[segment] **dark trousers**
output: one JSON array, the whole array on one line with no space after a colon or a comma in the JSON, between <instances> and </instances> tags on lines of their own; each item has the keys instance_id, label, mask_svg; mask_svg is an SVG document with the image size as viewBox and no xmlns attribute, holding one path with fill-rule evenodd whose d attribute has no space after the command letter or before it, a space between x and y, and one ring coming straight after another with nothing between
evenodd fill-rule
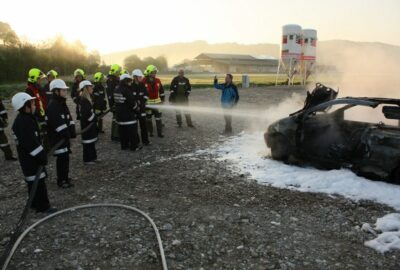
<instances>
[{"instance_id":1,"label":"dark trousers","mask_svg":"<svg viewBox=\"0 0 400 270\"><path fill-rule=\"evenodd\" d=\"M176 120L178 125L181 126L182 124L182 111L185 116L187 125L190 126L192 126L192 122L190 113L188 111L182 110L177 110L175 111L176 115ZM189 104L188 100L174 103L174 105L181 106L188 106Z\"/></svg>"},{"instance_id":2,"label":"dark trousers","mask_svg":"<svg viewBox=\"0 0 400 270\"><path fill-rule=\"evenodd\" d=\"M69 182L69 164L70 162L69 153L63 153L58 155L57 156L56 162L57 176L57 183L60 187L64 182Z\"/></svg>"},{"instance_id":3,"label":"dark trousers","mask_svg":"<svg viewBox=\"0 0 400 270\"><path fill-rule=\"evenodd\" d=\"M231 115L232 109L228 108L224 108L224 112L225 128L225 132L232 132L232 113Z\"/></svg>"},{"instance_id":4,"label":"dark trousers","mask_svg":"<svg viewBox=\"0 0 400 270\"><path fill-rule=\"evenodd\" d=\"M124 125L119 125L119 129L121 148L123 150L129 150L127 149L133 150L137 149L139 141L138 134L138 127L137 122L136 124Z\"/></svg>"},{"instance_id":5,"label":"dark trousers","mask_svg":"<svg viewBox=\"0 0 400 270\"><path fill-rule=\"evenodd\" d=\"M87 143L89 144L84 143L83 146L83 161L86 162L92 162L96 160L97 160L97 154L95 146L95 142L91 143Z\"/></svg>"},{"instance_id":6,"label":"dark trousers","mask_svg":"<svg viewBox=\"0 0 400 270\"><path fill-rule=\"evenodd\" d=\"M149 138L148 134L147 125L146 116L144 115L142 115L138 117L138 119L140 127L141 140L142 144L148 144L149 142Z\"/></svg>"},{"instance_id":7,"label":"dark trousers","mask_svg":"<svg viewBox=\"0 0 400 270\"><path fill-rule=\"evenodd\" d=\"M33 198L31 208L36 210L38 212L43 212L49 209L50 207L50 203L48 197L47 188L45 183L45 179L44 178L39 180L36 192ZM28 187L28 193L29 195L32 188L34 182L33 181L29 181L28 183L27 181Z\"/></svg>"},{"instance_id":8,"label":"dark trousers","mask_svg":"<svg viewBox=\"0 0 400 270\"><path fill-rule=\"evenodd\" d=\"M101 118L99 118L97 123L98 129L99 132L103 132L103 119Z\"/></svg>"},{"instance_id":9,"label":"dark trousers","mask_svg":"<svg viewBox=\"0 0 400 270\"><path fill-rule=\"evenodd\" d=\"M114 112L112 119L111 136L111 140L114 141L118 141L116 142L120 141L119 130L119 126L116 121L116 117Z\"/></svg>"},{"instance_id":10,"label":"dark trousers","mask_svg":"<svg viewBox=\"0 0 400 270\"><path fill-rule=\"evenodd\" d=\"M4 152L5 158L7 160L11 159L12 157L12 153L11 148L9 144L6 136L4 132L2 131L0 131L0 147L3 152Z\"/></svg>"},{"instance_id":11,"label":"dark trousers","mask_svg":"<svg viewBox=\"0 0 400 270\"><path fill-rule=\"evenodd\" d=\"M162 121L161 116L162 118L162 113L157 109L150 109L146 111L147 125L148 133L152 136L153 134L153 130L152 117L154 114L155 119L157 132L158 136L162 136Z\"/></svg>"}]
</instances>

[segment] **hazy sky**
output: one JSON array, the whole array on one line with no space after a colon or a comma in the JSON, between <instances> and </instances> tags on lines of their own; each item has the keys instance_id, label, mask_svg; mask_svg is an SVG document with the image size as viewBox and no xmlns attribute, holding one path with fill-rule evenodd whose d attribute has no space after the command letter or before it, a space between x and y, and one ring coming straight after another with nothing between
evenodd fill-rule
<instances>
[{"instance_id":1,"label":"hazy sky","mask_svg":"<svg viewBox=\"0 0 400 270\"><path fill-rule=\"evenodd\" d=\"M167 43L198 40L205 40L211 43L229 42L248 43L280 43L281 25L291 23L301 24L304 28L317 28L319 40L344 39L359 41L377 41L396 45L400 45L400 0L289 0L285 1L257 0L164 0L138 1L133 0L99 1L70 0L60 1L54 0L34 1L10 0L2 2L0 12L0 21L8 22L19 35L36 41L45 40L62 33L69 42L79 39L90 49L96 49L103 53Z\"/></svg>"}]
</instances>

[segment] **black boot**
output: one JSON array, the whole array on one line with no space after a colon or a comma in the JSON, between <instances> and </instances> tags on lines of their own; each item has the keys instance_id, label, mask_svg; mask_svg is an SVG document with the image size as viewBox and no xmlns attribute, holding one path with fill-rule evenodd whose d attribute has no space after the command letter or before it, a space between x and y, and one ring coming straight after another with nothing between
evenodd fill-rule
<instances>
[{"instance_id":1,"label":"black boot","mask_svg":"<svg viewBox=\"0 0 400 270\"><path fill-rule=\"evenodd\" d=\"M160 119L161 120L156 120L156 124L157 132L158 137L162 138L164 137L162 133L162 120Z\"/></svg>"}]
</instances>

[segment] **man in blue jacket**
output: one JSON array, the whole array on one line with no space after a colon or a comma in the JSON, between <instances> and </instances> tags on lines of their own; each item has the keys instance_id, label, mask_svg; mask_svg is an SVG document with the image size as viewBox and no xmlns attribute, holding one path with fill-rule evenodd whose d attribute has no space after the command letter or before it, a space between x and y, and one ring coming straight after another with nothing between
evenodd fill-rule
<instances>
[{"instance_id":1,"label":"man in blue jacket","mask_svg":"<svg viewBox=\"0 0 400 270\"><path fill-rule=\"evenodd\" d=\"M239 99L239 95L237 87L232 81L234 77L230 74L226 74L225 80L225 84L218 84L218 80L216 75L214 78L214 87L219 90L222 90L221 99L221 104L224 111L225 126L225 130L223 133L224 135L228 135L232 133L232 116L231 111L234 106L238 103Z\"/></svg>"}]
</instances>

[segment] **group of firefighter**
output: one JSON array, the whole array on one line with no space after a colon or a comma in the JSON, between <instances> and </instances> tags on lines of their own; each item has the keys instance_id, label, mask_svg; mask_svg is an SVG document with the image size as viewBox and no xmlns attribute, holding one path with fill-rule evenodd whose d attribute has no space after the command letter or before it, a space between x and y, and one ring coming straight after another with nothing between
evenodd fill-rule
<instances>
[{"instance_id":1,"label":"group of firefighter","mask_svg":"<svg viewBox=\"0 0 400 270\"><path fill-rule=\"evenodd\" d=\"M155 120L157 137L164 138L163 131L162 114L159 109L161 104L165 102L165 94L163 86L157 75L158 69L153 65L149 65L143 73L140 69L136 69L130 74L119 65L114 63L111 67L107 77L100 72L94 73L93 82L86 79L85 72L81 69L75 69L74 74L74 83L70 92L72 100L76 105L76 120L80 120L83 155L83 161L85 165L92 165L98 163L97 154L95 144L98 140L98 133L104 133L102 119L108 112L112 112L111 140L120 142L121 150L136 151L150 144L149 137L154 137L153 116ZM11 100L12 106L18 113L11 129L16 143L19 161L30 193L35 180L39 181L31 207L37 211L50 213L57 210L50 206L45 181L47 174L44 166L47 165L47 153L52 153L56 158L57 183L60 188L68 188L73 187L72 180L69 176L69 168L71 149L70 139L76 138L77 134L74 121L66 102L69 88L63 80L58 78L58 74L54 69L45 74L37 68L33 68L29 71L26 91L15 94ZM191 87L189 80L184 75L184 71L180 70L177 76L171 81L169 101L174 104L187 106ZM229 110L236 104L239 98L237 88L232 82L232 75L227 74L224 84L218 84L216 77L213 83L216 89L222 90L221 101L223 109ZM7 113L0 99L0 147L4 152L6 160L17 160L13 154L4 131L7 126ZM225 133L232 133L230 112L225 117ZM178 126L182 127L182 113L179 109L175 111ZM185 116L188 127L194 128L190 114L185 110ZM47 84L42 88L41 83L47 78Z\"/></svg>"}]
</instances>

